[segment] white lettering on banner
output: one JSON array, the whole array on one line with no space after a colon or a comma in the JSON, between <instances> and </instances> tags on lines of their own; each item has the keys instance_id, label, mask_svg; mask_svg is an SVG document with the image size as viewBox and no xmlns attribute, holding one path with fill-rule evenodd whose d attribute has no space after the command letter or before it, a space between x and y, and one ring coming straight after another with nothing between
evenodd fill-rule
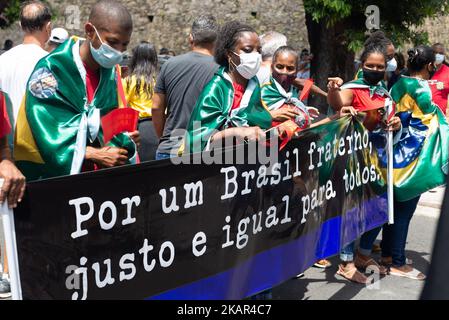
<instances>
[{"instance_id":1,"label":"white lettering on banner","mask_svg":"<svg viewBox=\"0 0 449 320\"><path fill-rule=\"evenodd\" d=\"M302 197L301 199L303 206L301 224L303 224L307 221L306 217L310 212L314 210L319 206L321 206L324 202L324 200L328 201L331 199L336 197L336 192L333 188L332 180L328 180L326 185L321 186L317 189L313 190L311 195L308 194Z\"/></svg>"},{"instance_id":2,"label":"white lettering on banner","mask_svg":"<svg viewBox=\"0 0 449 320\"><path fill-rule=\"evenodd\" d=\"M206 244L207 240L206 235L204 232L198 232L194 237L192 241L192 250L193 254L197 257L201 256L205 253L207 248ZM203 246L202 249L197 248L200 246Z\"/></svg>"},{"instance_id":3,"label":"white lettering on banner","mask_svg":"<svg viewBox=\"0 0 449 320\"><path fill-rule=\"evenodd\" d=\"M175 212L179 210L179 206L176 203L177 198L176 197L176 187L172 187L171 186L170 191L172 194L172 201L170 205L171 206L167 206L167 193L166 189L161 189L159 192L159 193L162 198L162 209L164 213L168 213Z\"/></svg>"},{"instance_id":4,"label":"white lettering on banner","mask_svg":"<svg viewBox=\"0 0 449 320\"><path fill-rule=\"evenodd\" d=\"M119 265L120 267L123 271L120 272L119 278L120 282L124 281L125 280L130 280L134 278L136 274L136 268L134 264L135 254L124 254L120 260ZM131 273L126 274L124 270L126 270L129 269ZM126 262L127 260L131 261L127 263Z\"/></svg>"},{"instance_id":5,"label":"white lettering on banner","mask_svg":"<svg viewBox=\"0 0 449 320\"><path fill-rule=\"evenodd\" d=\"M117 268L113 267L114 262L110 259L105 259L100 265L100 262L95 262L87 266L88 260L85 256L80 259L80 266L67 266L65 271L67 275L65 282L66 288L71 291L76 290L72 295L72 300L83 300L87 299L89 272L93 270L96 288L103 288L115 284L115 280L113 273ZM167 268L171 266L175 258L175 247L171 241L165 241L160 246L156 257L152 257L154 246L150 245L148 239L144 238L143 246L138 250L145 272L152 272L158 265L162 268ZM129 281L135 278L137 269L135 263L136 253L126 253L118 260L118 271L120 271L118 275L120 282L125 281ZM198 236L197 245L205 244L205 234ZM78 291L81 291L81 297ZM82 287L79 286L82 282Z\"/></svg>"},{"instance_id":6,"label":"white lettering on banner","mask_svg":"<svg viewBox=\"0 0 449 320\"><path fill-rule=\"evenodd\" d=\"M287 195L281 199L286 203L286 207L282 221L277 216L278 211L276 206L270 206L267 210L265 215L262 211L255 213L250 217L246 217L237 222L237 226L236 241L231 239L231 234L233 234L231 224L231 216L225 216L225 224L222 229L225 233L225 241L222 245L222 248L232 247L236 243L235 247L240 250L246 247L250 239L250 233L252 229L252 235L255 235L261 232L265 229L269 229L279 224L286 224L292 222L292 218L288 216L289 210L288 211L289 196ZM252 227L248 229L248 228L251 223Z\"/></svg>"},{"instance_id":7,"label":"white lettering on banner","mask_svg":"<svg viewBox=\"0 0 449 320\"><path fill-rule=\"evenodd\" d=\"M82 228L82 224L90 220L94 215L95 211L93 198L88 197L82 197L70 200L68 205L72 205L75 207L76 227L76 231L71 233L71 237L74 239L84 236L88 234L88 230ZM106 230L110 230L115 226L117 218L117 208L112 201L105 201L100 206L98 216L101 229ZM138 207L140 203L140 196L135 196L131 198L125 198L121 200L121 204L126 205L126 210L127 214L126 218L122 221L122 225L128 225L133 223L137 220L131 217L132 215L132 204ZM109 222L105 220L104 216L106 211L109 211L111 216ZM86 206L88 210L83 210Z\"/></svg>"},{"instance_id":8,"label":"white lettering on banner","mask_svg":"<svg viewBox=\"0 0 449 320\"><path fill-rule=\"evenodd\" d=\"M126 219L122 221L122 225L128 225L133 223L136 222L136 218L132 217L132 208L133 204L137 207L140 205L141 199L139 196L134 196L131 198L125 198L121 200L121 204L126 205L127 207L127 217Z\"/></svg>"},{"instance_id":9,"label":"white lettering on banner","mask_svg":"<svg viewBox=\"0 0 449 320\"><path fill-rule=\"evenodd\" d=\"M220 173L224 173L226 178L225 183L225 194L221 196L221 200L229 199L234 197L237 193L238 189L238 185L236 180L237 176L237 171L236 167L232 166L231 167L225 168L221 168ZM230 192L229 190L230 185L233 185L232 190L234 191ZM231 177L229 173L233 173Z\"/></svg>"},{"instance_id":10,"label":"white lettering on banner","mask_svg":"<svg viewBox=\"0 0 449 320\"><path fill-rule=\"evenodd\" d=\"M345 189L346 193L353 191L356 187L358 188L371 182L374 182L381 179L383 177L377 172L375 164L368 167L364 167L361 172L360 164L356 161L355 170L355 174L353 170L349 172L345 169L343 178L345 185Z\"/></svg>"},{"instance_id":11,"label":"white lettering on banner","mask_svg":"<svg viewBox=\"0 0 449 320\"><path fill-rule=\"evenodd\" d=\"M203 203L203 182L199 181L195 183L184 184L184 187L186 195L185 203L184 207L185 209L197 206L198 205L202 205ZM197 198L197 193L198 195L198 201Z\"/></svg>"},{"instance_id":12,"label":"white lettering on banner","mask_svg":"<svg viewBox=\"0 0 449 320\"><path fill-rule=\"evenodd\" d=\"M369 134L366 129L362 134L356 130L352 135L338 138L335 134L332 142L328 142L324 145L317 146L317 142L311 142L307 152L309 156L309 164L308 168L310 171L323 166L323 153L324 155L324 162L328 162L338 157L342 157L347 154L350 155L359 150L369 149L370 153L372 152L372 144L369 140ZM315 160L317 160L315 164Z\"/></svg>"},{"instance_id":13,"label":"white lettering on banner","mask_svg":"<svg viewBox=\"0 0 449 320\"><path fill-rule=\"evenodd\" d=\"M79 266L68 266L65 270L66 275L65 286L71 293L72 299L87 299L89 288L103 288L136 279L137 270L142 273L158 272L176 265L176 252L185 252L185 247L191 244L192 257L199 258L214 251L223 249L244 251L258 244L256 236L268 235L271 230L293 230L291 223L302 225L311 217L323 212L327 202L345 195L337 194L337 190L342 193L350 193L382 178L376 164L371 164L367 150L372 148L367 131L361 132L354 131L351 135L329 137L330 142L313 141L301 148L296 148L285 152L285 160L265 165L247 167L230 166L219 168L223 183L216 186L223 191L219 199L211 199L226 208L217 214L223 213L224 223L221 234L208 234L203 231L193 230L186 240L182 235L182 248L174 247L181 244L164 239L149 239L147 230L143 241L122 255L114 255L113 259L106 257L98 257L92 261L83 256L79 261ZM97 225L97 229L106 231L136 223L135 211L141 204L141 198L137 195L124 198L117 204L118 199L96 203L91 197L82 197L70 200L68 205L73 206L76 220L76 229L70 236L75 239L88 235L93 224L89 222L93 219ZM197 214L198 211L183 210L203 205L210 187L202 179L161 189L158 191L161 200L160 215L177 212L183 214ZM353 155L344 159L344 167L340 161L337 168L342 168L340 173L330 167L327 163L346 155ZM195 221L208 222L203 216L198 216ZM242 209L237 206L246 201L251 202ZM263 197L266 193L273 201L269 203ZM367 164L363 161L359 164L358 159L366 158ZM212 230L220 233L220 225ZM208 244L208 239L214 239L214 243ZM300 172L300 164L304 171Z\"/></svg>"}]
</instances>

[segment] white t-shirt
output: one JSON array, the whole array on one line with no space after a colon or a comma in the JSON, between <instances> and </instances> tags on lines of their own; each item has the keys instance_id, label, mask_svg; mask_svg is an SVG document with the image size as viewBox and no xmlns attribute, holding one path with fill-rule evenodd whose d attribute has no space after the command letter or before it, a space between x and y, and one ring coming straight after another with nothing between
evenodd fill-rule
<instances>
[{"instance_id":1,"label":"white t-shirt","mask_svg":"<svg viewBox=\"0 0 449 320\"><path fill-rule=\"evenodd\" d=\"M256 75L259 81L259 83L261 86L266 83L270 81L271 71L271 67L266 66L262 65L259 69L258 73Z\"/></svg>"},{"instance_id":2,"label":"white t-shirt","mask_svg":"<svg viewBox=\"0 0 449 320\"><path fill-rule=\"evenodd\" d=\"M0 56L0 90L8 94L13 107L14 123L15 124L23 96L24 96L28 80L38 61L49 53L36 44L21 44L9 50Z\"/></svg>"}]
</instances>

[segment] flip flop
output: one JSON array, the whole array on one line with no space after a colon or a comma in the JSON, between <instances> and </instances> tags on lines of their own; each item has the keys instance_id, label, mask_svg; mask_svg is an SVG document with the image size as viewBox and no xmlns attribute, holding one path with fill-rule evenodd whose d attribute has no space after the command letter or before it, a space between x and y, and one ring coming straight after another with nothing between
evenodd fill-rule
<instances>
[{"instance_id":1,"label":"flip flop","mask_svg":"<svg viewBox=\"0 0 449 320\"><path fill-rule=\"evenodd\" d=\"M403 277L415 280L419 280L421 281L426 279L426 277L423 273L418 270L414 268L410 271L408 272L404 272L394 268L393 266L390 270L389 274L395 276Z\"/></svg>"}]
</instances>

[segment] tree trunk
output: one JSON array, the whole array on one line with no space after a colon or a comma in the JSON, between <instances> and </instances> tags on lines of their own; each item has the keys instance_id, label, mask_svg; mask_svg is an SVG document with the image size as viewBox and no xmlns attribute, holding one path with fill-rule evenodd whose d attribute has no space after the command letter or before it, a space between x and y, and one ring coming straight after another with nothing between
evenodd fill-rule
<instances>
[{"instance_id":1,"label":"tree trunk","mask_svg":"<svg viewBox=\"0 0 449 320\"><path fill-rule=\"evenodd\" d=\"M354 62L355 54L347 49L348 42L344 34L346 22L342 21L328 28L325 20L318 23L312 20L312 16L306 13L306 25L308 30L308 34L310 49L314 56L311 65L311 76L314 80L315 84L327 92L327 81L328 77L341 77L345 82L351 80L355 77ZM320 96L314 95L309 98L309 105L319 108L320 112L326 113L328 106L326 99Z\"/></svg>"}]
</instances>

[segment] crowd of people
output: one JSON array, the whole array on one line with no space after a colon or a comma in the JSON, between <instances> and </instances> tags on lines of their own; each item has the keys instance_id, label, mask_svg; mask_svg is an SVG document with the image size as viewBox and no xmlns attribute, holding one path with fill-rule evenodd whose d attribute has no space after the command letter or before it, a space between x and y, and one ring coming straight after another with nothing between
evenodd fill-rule
<instances>
[{"instance_id":1,"label":"crowd of people","mask_svg":"<svg viewBox=\"0 0 449 320\"><path fill-rule=\"evenodd\" d=\"M52 28L52 13L43 2L32 0L22 6L20 14L21 26L25 35L22 44L14 46L9 41L0 57L0 175L4 180L0 195L0 204L6 200L12 209L22 200L27 181L31 181L111 167L142 161L161 160L222 145L225 139L233 137L237 143L265 138L265 130L277 127L281 132L283 123L293 119L299 129L306 129L319 115L318 109L307 105L307 99L298 99L309 78L313 56L307 49L298 52L289 45L287 37L273 30L260 35L249 25L236 21L227 22L220 26L213 15L200 15L193 21L189 37L190 51L179 56L164 47L158 51L152 42L142 41L125 57L132 36L133 24L129 11L119 2L102 0L94 5L86 23L83 37L71 36L62 28ZM409 50L407 58L395 50L395 45L379 30L366 39L355 79L346 83L340 78L330 75L327 92L314 85L310 89L312 93L326 97L332 111L346 116L369 111L382 112L388 99L395 101L397 111L411 111L377 123L371 130L381 132L394 131L396 147L401 148L401 136L405 131L420 144L424 143L423 130L410 115L418 109L429 115L444 115L448 106L449 72L443 45L437 43L432 47L421 45ZM364 284L369 282L364 270L374 267L381 273L423 280L425 275L413 267L405 252L408 227L419 200L419 196L407 201L395 200L395 224L377 228L362 235L357 250L353 242L342 249L337 273L348 280ZM117 134L111 141L104 141L102 135L102 117L123 106L138 111L138 124L134 131ZM9 288L6 263L0 285L0 294L7 294ZM382 259L376 262L371 256L373 248L382 251ZM327 260L320 260L314 266L325 268L332 266ZM382 229L381 249L375 247L374 242ZM269 298L269 291L260 296ZM443 116L441 124L447 124Z\"/></svg>"}]
</instances>

